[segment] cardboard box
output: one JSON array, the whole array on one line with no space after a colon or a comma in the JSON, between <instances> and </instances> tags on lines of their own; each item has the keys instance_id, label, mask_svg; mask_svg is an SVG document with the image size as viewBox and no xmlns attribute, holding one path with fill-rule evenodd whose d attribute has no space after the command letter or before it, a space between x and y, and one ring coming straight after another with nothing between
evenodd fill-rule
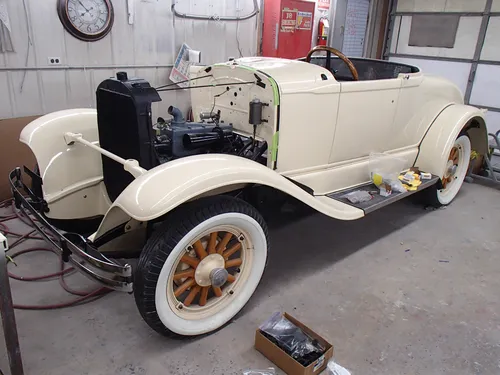
<instances>
[{"instance_id":1,"label":"cardboard box","mask_svg":"<svg viewBox=\"0 0 500 375\"><path fill-rule=\"evenodd\" d=\"M305 367L272 342L261 333L260 329L257 329L255 339L255 348L289 375L316 375L322 372L326 367L328 362L333 356L334 351L333 346L320 336L302 323L285 312L283 316L298 327L302 329L305 333L325 347L325 353L319 358L308 366Z\"/></svg>"}]
</instances>

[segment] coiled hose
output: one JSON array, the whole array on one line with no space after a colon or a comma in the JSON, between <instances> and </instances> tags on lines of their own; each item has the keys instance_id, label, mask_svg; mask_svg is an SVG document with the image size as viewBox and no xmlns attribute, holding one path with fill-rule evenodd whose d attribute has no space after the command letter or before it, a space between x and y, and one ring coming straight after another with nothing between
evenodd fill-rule
<instances>
[{"instance_id":1,"label":"coiled hose","mask_svg":"<svg viewBox=\"0 0 500 375\"><path fill-rule=\"evenodd\" d=\"M0 208L7 208L10 206L12 213L5 215L0 215L0 231L9 236L16 238L10 246L7 254L11 260L21 255L36 252L53 252L59 259L59 271L48 274L37 276L20 276L8 271L9 277L16 280L28 282L38 281L58 278L59 283L64 290L70 294L79 297L67 302L42 305L32 305L14 304L14 309L31 310L47 310L64 308L93 301L112 291L110 289L103 287L90 291L80 291L70 288L65 281L65 277L73 271L73 267L66 268L61 256L54 250L50 248L38 247L34 247L21 250L11 255L13 249L21 243L29 239L38 240L43 240L43 238L35 234L36 228L24 234L17 233L9 229L7 222L18 219L28 226L32 227L31 223L15 207L13 199L9 199L0 203Z\"/></svg>"}]
</instances>

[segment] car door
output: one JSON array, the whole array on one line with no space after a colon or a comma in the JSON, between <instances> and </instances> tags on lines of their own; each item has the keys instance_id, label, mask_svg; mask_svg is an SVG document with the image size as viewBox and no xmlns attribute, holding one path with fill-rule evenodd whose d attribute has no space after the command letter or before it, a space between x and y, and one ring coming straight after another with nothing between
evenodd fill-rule
<instances>
[{"instance_id":1,"label":"car door","mask_svg":"<svg viewBox=\"0 0 500 375\"><path fill-rule=\"evenodd\" d=\"M398 103L399 94L402 82L400 78L393 79L341 82L339 105L334 141L329 160L330 164L366 157L372 152L382 152L389 151L394 143L390 140L398 135L399 129L393 126Z\"/></svg>"}]
</instances>

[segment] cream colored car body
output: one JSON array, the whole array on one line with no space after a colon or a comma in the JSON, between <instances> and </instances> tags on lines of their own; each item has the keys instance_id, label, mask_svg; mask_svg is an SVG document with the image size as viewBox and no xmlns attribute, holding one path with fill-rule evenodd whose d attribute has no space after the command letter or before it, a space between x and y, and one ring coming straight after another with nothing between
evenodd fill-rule
<instances>
[{"instance_id":1,"label":"cream colored car body","mask_svg":"<svg viewBox=\"0 0 500 375\"><path fill-rule=\"evenodd\" d=\"M441 78L429 76L422 73L402 74L393 79L347 82L338 82L329 71L319 66L295 60L255 57L211 66L210 77L194 81L199 86L215 83L254 82L258 76L262 83L234 86L225 94L226 87L192 88L193 114L212 109L217 94L215 110L220 109L225 123L232 123L235 131L250 136L254 130L248 122L248 102L256 97L268 105L263 110L264 123L257 128L257 137L270 145L267 157L267 166L236 156L209 154L186 157L163 164L138 176L113 203L109 200L103 183L100 153L82 144L67 142L66 133L81 134L84 139L98 146L97 116L95 109L75 109L51 113L32 122L22 131L20 139L34 151L43 180L43 193L50 210L46 215L54 219L76 219L105 215L99 229L90 239L95 239L118 225L129 222L129 228L136 228L140 223L158 218L185 202L200 197L240 188L248 184L266 185L286 193L330 217L345 220L359 219L365 215L362 210L326 197L330 193L365 183L369 180L368 161L370 152L384 152L405 159L405 167L416 165L426 171L442 177L452 144L460 132L467 126L473 149L481 153L486 151L486 130L483 110L463 104L462 95L455 85ZM301 188L301 184L312 190L313 194ZM197 76L207 75L202 69Z\"/></svg>"}]
</instances>

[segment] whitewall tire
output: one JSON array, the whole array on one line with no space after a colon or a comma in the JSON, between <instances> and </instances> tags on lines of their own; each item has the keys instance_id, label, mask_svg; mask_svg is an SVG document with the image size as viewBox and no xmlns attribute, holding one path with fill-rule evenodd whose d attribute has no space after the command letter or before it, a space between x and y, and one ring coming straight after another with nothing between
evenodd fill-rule
<instances>
[{"instance_id":1,"label":"whitewall tire","mask_svg":"<svg viewBox=\"0 0 500 375\"><path fill-rule=\"evenodd\" d=\"M218 196L203 199L184 205L169 215L167 219L148 241L141 255L139 263L134 275L134 293L137 305L144 320L156 331L165 335L195 336L211 332L225 325L243 308L258 286L266 265L269 244L266 224L260 214L249 204L239 199L227 196Z\"/></svg>"},{"instance_id":2,"label":"whitewall tire","mask_svg":"<svg viewBox=\"0 0 500 375\"><path fill-rule=\"evenodd\" d=\"M425 190L427 203L437 207L450 204L458 193L466 176L469 165L471 153L471 144L467 135L460 135L455 141L448 158L444 175L441 178L440 185L433 188L429 188Z\"/></svg>"}]
</instances>

